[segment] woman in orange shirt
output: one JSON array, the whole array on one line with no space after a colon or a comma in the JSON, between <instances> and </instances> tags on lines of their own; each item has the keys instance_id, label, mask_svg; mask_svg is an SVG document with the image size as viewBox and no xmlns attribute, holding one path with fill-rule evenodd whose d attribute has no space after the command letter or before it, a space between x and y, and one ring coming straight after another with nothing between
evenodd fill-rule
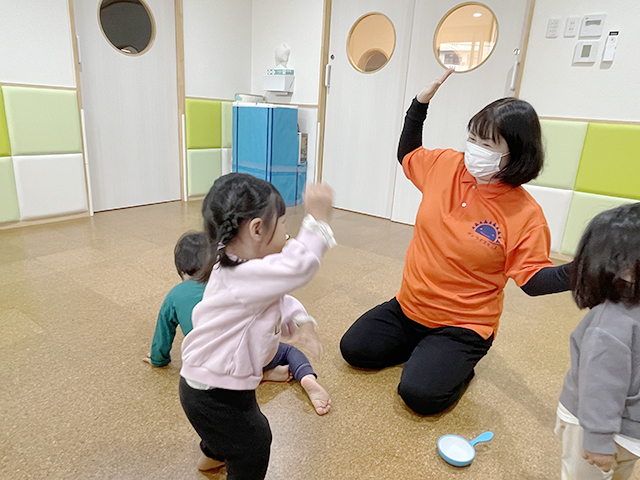
<instances>
[{"instance_id":1,"label":"woman in orange shirt","mask_svg":"<svg viewBox=\"0 0 640 480\"><path fill-rule=\"evenodd\" d=\"M549 259L550 233L541 208L521 185L537 177L544 165L540 123L535 110L526 102L513 98L504 98L491 103L472 118L468 126L469 135L465 153L449 149L428 150L422 147L422 129L429 103L440 86L454 71L449 70L418 93L407 113L398 148L398 158L406 175L423 194L416 218L413 238L407 251L401 288L397 296L362 315L343 336L340 346L344 359L355 368L378 369L405 363L398 391L411 410L424 415L438 413L453 405L464 392L474 374L474 367L491 347L502 310L504 285L510 277L530 296L569 290L568 265L554 267Z\"/></svg>"}]
</instances>

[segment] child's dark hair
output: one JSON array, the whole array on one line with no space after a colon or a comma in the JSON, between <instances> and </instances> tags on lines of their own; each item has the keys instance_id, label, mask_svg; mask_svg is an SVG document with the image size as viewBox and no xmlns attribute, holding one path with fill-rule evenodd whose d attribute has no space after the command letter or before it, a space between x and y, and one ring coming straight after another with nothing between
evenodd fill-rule
<instances>
[{"instance_id":1,"label":"child's dark hair","mask_svg":"<svg viewBox=\"0 0 640 480\"><path fill-rule=\"evenodd\" d=\"M537 114L533 108L528 102L511 97L507 97L495 101L484 108L469 120L468 131L482 139L490 139L497 143L501 135L508 145L510 156L508 164L495 177L508 185L516 187L528 182L538 176L542 170L544 159L544 152L542 144L541 127Z\"/></svg>"},{"instance_id":2,"label":"child's dark hair","mask_svg":"<svg viewBox=\"0 0 640 480\"><path fill-rule=\"evenodd\" d=\"M209 242L205 232L195 232L191 231L184 234L178 241L174 250L174 259L176 268L180 276L186 275L191 276L195 276L202 267L209 248Z\"/></svg>"},{"instance_id":3,"label":"child's dark hair","mask_svg":"<svg viewBox=\"0 0 640 480\"><path fill-rule=\"evenodd\" d=\"M272 235L275 231L275 221L286 213L286 207L284 201L279 191L270 183L248 174L236 173L231 173L218 178L214 183L204 200L202 210L204 225L210 244L206 261L196 279L203 284L208 280L214 266L219 263L223 266L229 267L239 265L239 261L227 257L226 246L230 244L238 234L244 223L256 218L260 218L268 225L273 225Z\"/></svg>"},{"instance_id":4,"label":"child's dark hair","mask_svg":"<svg viewBox=\"0 0 640 480\"><path fill-rule=\"evenodd\" d=\"M628 306L640 305L640 203L633 203L600 213L589 224L581 239L575 259L571 281L574 299L580 308L591 308L608 300L615 303L623 303Z\"/></svg>"}]
</instances>

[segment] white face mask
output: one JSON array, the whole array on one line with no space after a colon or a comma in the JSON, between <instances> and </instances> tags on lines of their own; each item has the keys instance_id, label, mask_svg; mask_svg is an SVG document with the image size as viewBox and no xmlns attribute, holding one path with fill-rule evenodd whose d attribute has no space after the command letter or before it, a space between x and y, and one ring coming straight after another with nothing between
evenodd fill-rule
<instances>
[{"instance_id":1,"label":"white face mask","mask_svg":"<svg viewBox=\"0 0 640 480\"><path fill-rule=\"evenodd\" d=\"M475 177L482 177L494 174L500 171L500 164L503 157L508 155L486 149L467 140L464 161L465 159L465 165L470 174Z\"/></svg>"}]
</instances>

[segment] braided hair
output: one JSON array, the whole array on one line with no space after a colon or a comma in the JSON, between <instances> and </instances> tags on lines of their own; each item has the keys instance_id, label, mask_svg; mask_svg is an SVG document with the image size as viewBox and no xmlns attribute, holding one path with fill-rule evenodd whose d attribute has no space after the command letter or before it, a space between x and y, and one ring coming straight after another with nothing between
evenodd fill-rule
<instances>
[{"instance_id":1,"label":"braided hair","mask_svg":"<svg viewBox=\"0 0 640 480\"><path fill-rule=\"evenodd\" d=\"M283 198L276 188L270 183L248 174L236 173L231 173L218 178L214 183L204 200L202 208L204 223L204 229L208 237L209 245L207 257L202 268L196 277L199 282L206 283L214 266L219 263L225 267L237 266L241 261L229 257L226 252L226 248L235 238L244 224L256 218L260 218L269 226L280 217L285 214L286 208Z\"/></svg>"}]
</instances>

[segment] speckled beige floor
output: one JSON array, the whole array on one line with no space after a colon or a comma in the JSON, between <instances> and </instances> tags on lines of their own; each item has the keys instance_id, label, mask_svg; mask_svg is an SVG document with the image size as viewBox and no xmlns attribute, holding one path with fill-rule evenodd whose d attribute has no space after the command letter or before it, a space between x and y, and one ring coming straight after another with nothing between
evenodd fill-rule
<instances>
[{"instance_id":1,"label":"speckled beige floor","mask_svg":"<svg viewBox=\"0 0 640 480\"><path fill-rule=\"evenodd\" d=\"M200 202L182 204L178 202L96 214L94 218L0 231L0 479L223 479L222 474L201 474L193 467L198 456L197 438L181 409L177 395L180 334L174 345L174 362L166 369L153 369L140 361L148 351L157 313L165 293L179 280L173 265L173 244L185 230L200 227ZM413 228L338 210L332 223L340 245L328 253L317 277L296 295L318 320L326 354L314 364L321 382L333 396L333 411L323 418L316 415L299 384L264 384L258 388L259 403L270 422L274 437L268 480L381 479L558 479L560 446L552 431L558 394L568 363L568 335L582 316L567 293L541 298L529 298L511 283L507 289L502 326L493 348L477 368L476 379L454 410L438 417L424 418L407 411L395 391L401 368L372 373L353 370L340 358L338 343L342 334L361 313L394 295L400 283L404 253ZM437 455L436 440L448 432L472 438L486 430L493 430L496 439L479 447L475 462L464 470L448 466ZM287 220L291 232L296 232L303 212L299 207L289 210Z\"/></svg>"}]
</instances>

